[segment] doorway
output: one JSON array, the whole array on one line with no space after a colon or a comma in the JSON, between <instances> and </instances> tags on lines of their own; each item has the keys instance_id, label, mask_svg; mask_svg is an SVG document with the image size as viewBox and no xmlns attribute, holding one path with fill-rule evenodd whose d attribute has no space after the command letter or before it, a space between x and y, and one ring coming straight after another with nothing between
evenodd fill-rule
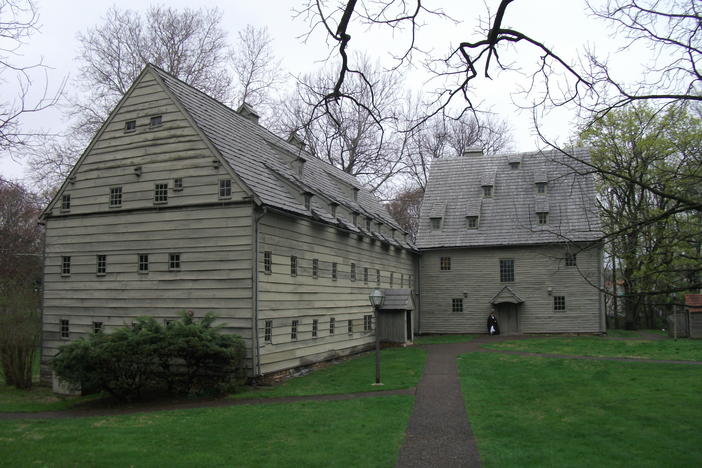
<instances>
[{"instance_id":1,"label":"doorway","mask_svg":"<svg viewBox=\"0 0 702 468\"><path fill-rule=\"evenodd\" d=\"M517 304L511 303L502 303L496 306L497 312L497 318L501 334L515 334L519 332L519 327L517 309Z\"/></svg>"}]
</instances>

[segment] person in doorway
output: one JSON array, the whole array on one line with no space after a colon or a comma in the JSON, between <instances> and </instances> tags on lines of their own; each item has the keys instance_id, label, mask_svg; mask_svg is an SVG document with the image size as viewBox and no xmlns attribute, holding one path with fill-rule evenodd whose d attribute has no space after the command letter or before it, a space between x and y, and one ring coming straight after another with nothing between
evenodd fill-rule
<instances>
[{"instance_id":1,"label":"person in doorway","mask_svg":"<svg viewBox=\"0 0 702 468\"><path fill-rule=\"evenodd\" d=\"M490 335L498 335L500 334L498 322L496 317L493 310L493 312L491 312L487 320L487 328Z\"/></svg>"}]
</instances>

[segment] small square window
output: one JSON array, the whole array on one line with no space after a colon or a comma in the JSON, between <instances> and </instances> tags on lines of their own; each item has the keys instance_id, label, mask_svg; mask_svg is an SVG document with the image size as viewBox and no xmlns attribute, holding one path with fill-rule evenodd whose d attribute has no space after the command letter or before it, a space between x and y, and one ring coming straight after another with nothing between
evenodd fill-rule
<instances>
[{"instance_id":1,"label":"small square window","mask_svg":"<svg viewBox=\"0 0 702 468\"><path fill-rule=\"evenodd\" d=\"M167 203L168 199L168 183L159 183L154 185L154 203Z\"/></svg>"},{"instance_id":2,"label":"small square window","mask_svg":"<svg viewBox=\"0 0 702 468\"><path fill-rule=\"evenodd\" d=\"M452 312L455 313L462 313L463 311L463 299L461 298L453 298L452 301Z\"/></svg>"},{"instance_id":3,"label":"small square window","mask_svg":"<svg viewBox=\"0 0 702 468\"><path fill-rule=\"evenodd\" d=\"M64 211L69 211L71 208L71 195L69 194L63 194L62 197L61 210Z\"/></svg>"},{"instance_id":4,"label":"small square window","mask_svg":"<svg viewBox=\"0 0 702 468\"><path fill-rule=\"evenodd\" d=\"M364 284L368 284L369 276L369 274L368 267L364 267L363 272L363 280Z\"/></svg>"},{"instance_id":5,"label":"small square window","mask_svg":"<svg viewBox=\"0 0 702 468\"><path fill-rule=\"evenodd\" d=\"M520 165L520 163L518 162L511 162L509 163L510 169L515 170L519 169Z\"/></svg>"},{"instance_id":6,"label":"small square window","mask_svg":"<svg viewBox=\"0 0 702 468\"><path fill-rule=\"evenodd\" d=\"M162 117L163 116L159 115L158 116L154 116L150 118L150 128L154 128L159 127L162 125Z\"/></svg>"},{"instance_id":7,"label":"small square window","mask_svg":"<svg viewBox=\"0 0 702 468\"><path fill-rule=\"evenodd\" d=\"M71 273L71 256L64 256L62 257L62 261L61 272L62 276L69 276Z\"/></svg>"},{"instance_id":8,"label":"small square window","mask_svg":"<svg viewBox=\"0 0 702 468\"><path fill-rule=\"evenodd\" d=\"M172 271L179 271L181 268L181 255L177 253L173 253L169 254L169 270Z\"/></svg>"},{"instance_id":9,"label":"small square window","mask_svg":"<svg viewBox=\"0 0 702 468\"><path fill-rule=\"evenodd\" d=\"M298 338L298 327L299 321L297 320L292 320L291 329L291 340L296 341Z\"/></svg>"},{"instance_id":10,"label":"small square window","mask_svg":"<svg viewBox=\"0 0 702 468\"><path fill-rule=\"evenodd\" d=\"M537 213L538 220L538 224L541 225L546 225L548 221L548 213L538 212L540 213Z\"/></svg>"},{"instance_id":11,"label":"small square window","mask_svg":"<svg viewBox=\"0 0 702 468\"><path fill-rule=\"evenodd\" d=\"M468 216L467 218L466 216L467 224L467 228L470 229L477 229L478 227L478 216Z\"/></svg>"},{"instance_id":12,"label":"small square window","mask_svg":"<svg viewBox=\"0 0 702 468\"><path fill-rule=\"evenodd\" d=\"M272 252L270 251L265 251L264 254L264 270L265 274L271 274L272 272Z\"/></svg>"},{"instance_id":13,"label":"small square window","mask_svg":"<svg viewBox=\"0 0 702 468\"><path fill-rule=\"evenodd\" d=\"M297 257L295 256L291 256L290 261L290 272L291 276L297 276Z\"/></svg>"},{"instance_id":14,"label":"small square window","mask_svg":"<svg viewBox=\"0 0 702 468\"><path fill-rule=\"evenodd\" d=\"M270 343L272 340L272 320L267 320L265 321L264 332L264 341Z\"/></svg>"},{"instance_id":15,"label":"small square window","mask_svg":"<svg viewBox=\"0 0 702 468\"><path fill-rule=\"evenodd\" d=\"M223 179L219 181L219 198L222 199L231 198L232 192L232 188L231 179Z\"/></svg>"},{"instance_id":16,"label":"small square window","mask_svg":"<svg viewBox=\"0 0 702 468\"><path fill-rule=\"evenodd\" d=\"M539 182L541 183L536 183L536 192L539 194L546 194L547 190L547 184L543 182Z\"/></svg>"},{"instance_id":17,"label":"small square window","mask_svg":"<svg viewBox=\"0 0 702 468\"><path fill-rule=\"evenodd\" d=\"M126 133L129 132L134 132L136 129L136 120L130 120L125 122L124 132Z\"/></svg>"},{"instance_id":18,"label":"small square window","mask_svg":"<svg viewBox=\"0 0 702 468\"><path fill-rule=\"evenodd\" d=\"M337 268L337 264L335 261L331 266L331 274L332 280L337 280L338 276Z\"/></svg>"},{"instance_id":19,"label":"small square window","mask_svg":"<svg viewBox=\"0 0 702 468\"><path fill-rule=\"evenodd\" d=\"M69 338L70 336L70 324L69 320L65 319L61 319L60 322L60 334L61 338Z\"/></svg>"},{"instance_id":20,"label":"small square window","mask_svg":"<svg viewBox=\"0 0 702 468\"><path fill-rule=\"evenodd\" d=\"M514 282L515 278L514 271L514 259L501 259L499 265L500 271L499 269L500 275L500 282Z\"/></svg>"},{"instance_id":21,"label":"small square window","mask_svg":"<svg viewBox=\"0 0 702 468\"><path fill-rule=\"evenodd\" d=\"M109 206L114 208L115 207L121 207L122 203L122 186L118 187L114 187L110 188Z\"/></svg>"},{"instance_id":22,"label":"small square window","mask_svg":"<svg viewBox=\"0 0 702 468\"><path fill-rule=\"evenodd\" d=\"M348 334L353 334L353 320L351 319L349 319L347 323L347 330Z\"/></svg>"},{"instance_id":23,"label":"small square window","mask_svg":"<svg viewBox=\"0 0 702 468\"><path fill-rule=\"evenodd\" d=\"M317 337L318 335L318 321L317 319L313 319L312 324L312 337Z\"/></svg>"},{"instance_id":24,"label":"small square window","mask_svg":"<svg viewBox=\"0 0 702 468\"><path fill-rule=\"evenodd\" d=\"M380 286L381 282L381 273L379 269L376 269L376 285L379 286Z\"/></svg>"},{"instance_id":25,"label":"small square window","mask_svg":"<svg viewBox=\"0 0 702 468\"><path fill-rule=\"evenodd\" d=\"M183 189L183 178L175 178L174 181L174 185L173 190L176 191L182 191Z\"/></svg>"},{"instance_id":26,"label":"small square window","mask_svg":"<svg viewBox=\"0 0 702 468\"><path fill-rule=\"evenodd\" d=\"M488 186L484 186L482 187L483 191L483 196L484 198L488 198L492 197L493 187L489 185Z\"/></svg>"},{"instance_id":27,"label":"small square window","mask_svg":"<svg viewBox=\"0 0 702 468\"><path fill-rule=\"evenodd\" d=\"M329 334L332 335L335 333L335 318L333 317L330 318L329 327Z\"/></svg>"},{"instance_id":28,"label":"small square window","mask_svg":"<svg viewBox=\"0 0 702 468\"><path fill-rule=\"evenodd\" d=\"M565 265L569 267L573 267L577 266L577 258L575 253L571 253L567 252L566 254L565 261Z\"/></svg>"},{"instance_id":29,"label":"small square window","mask_svg":"<svg viewBox=\"0 0 702 468\"><path fill-rule=\"evenodd\" d=\"M96 258L96 271L97 275L105 275L106 273L106 255L97 255Z\"/></svg>"},{"instance_id":30,"label":"small square window","mask_svg":"<svg viewBox=\"0 0 702 468\"><path fill-rule=\"evenodd\" d=\"M315 280L316 279L319 277L319 260L315 258L312 262L312 276Z\"/></svg>"},{"instance_id":31,"label":"small square window","mask_svg":"<svg viewBox=\"0 0 702 468\"><path fill-rule=\"evenodd\" d=\"M103 322L94 321L92 322L93 326L93 332L94 334L98 334L103 332Z\"/></svg>"},{"instance_id":32,"label":"small square window","mask_svg":"<svg viewBox=\"0 0 702 468\"><path fill-rule=\"evenodd\" d=\"M440 260L440 270L443 271L450 271L451 269L451 257L441 257Z\"/></svg>"},{"instance_id":33,"label":"small square window","mask_svg":"<svg viewBox=\"0 0 702 468\"><path fill-rule=\"evenodd\" d=\"M431 229L434 230L439 230L441 227L441 218L431 218Z\"/></svg>"},{"instance_id":34,"label":"small square window","mask_svg":"<svg viewBox=\"0 0 702 468\"><path fill-rule=\"evenodd\" d=\"M554 296L554 311L559 311L561 312L566 310L565 296Z\"/></svg>"},{"instance_id":35,"label":"small square window","mask_svg":"<svg viewBox=\"0 0 702 468\"><path fill-rule=\"evenodd\" d=\"M138 272L141 273L148 273L149 269L149 258L148 254L139 254L138 257Z\"/></svg>"},{"instance_id":36,"label":"small square window","mask_svg":"<svg viewBox=\"0 0 702 468\"><path fill-rule=\"evenodd\" d=\"M350 280L352 281L356 281L356 265L355 263L351 263L350 266Z\"/></svg>"},{"instance_id":37,"label":"small square window","mask_svg":"<svg viewBox=\"0 0 702 468\"><path fill-rule=\"evenodd\" d=\"M364 315L364 331L372 331L373 327L372 326L373 315L367 314L369 315Z\"/></svg>"}]
</instances>

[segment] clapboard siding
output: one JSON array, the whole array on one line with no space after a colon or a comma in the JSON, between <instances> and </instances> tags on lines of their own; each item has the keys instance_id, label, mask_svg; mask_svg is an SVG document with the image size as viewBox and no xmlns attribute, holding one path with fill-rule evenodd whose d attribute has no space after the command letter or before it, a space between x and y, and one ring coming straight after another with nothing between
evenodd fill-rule
<instances>
[{"instance_id":1,"label":"clapboard siding","mask_svg":"<svg viewBox=\"0 0 702 468\"><path fill-rule=\"evenodd\" d=\"M389 288L390 271L394 272L392 286L399 288L402 274L406 288L410 275L415 275L415 255L408 251L388 246L376 240L349 234L336 228L297 217L270 212L261 219L259 227L258 264L258 330L262 374L332 358L370 347L374 341L373 332L363 331L363 316L373 313L368 297L371 290L377 287ZM264 268L264 251L272 252L272 272L266 275ZM272 342L265 343L265 320L272 320ZM297 276L291 276L290 259L294 255L298 260ZM298 320L297 341L291 338L292 320ZM350 263L356 263L357 281L350 280ZM319 259L319 276L314 278L312 272L314 259ZM319 325L318 337L312 337L312 322L316 319ZM337 280L331 278L331 264L337 263ZM370 268L368 284L363 281L363 267ZM331 317L335 318L335 334L329 334L329 325ZM381 270L381 284L376 284L376 268ZM353 322L353 333L348 333L348 320Z\"/></svg>"},{"instance_id":2,"label":"clapboard siding","mask_svg":"<svg viewBox=\"0 0 702 468\"><path fill-rule=\"evenodd\" d=\"M420 269L421 299L421 333L485 333L487 317L491 310L490 300L505 286L509 286L524 302L518 307L519 333L586 332L602 332L599 286L601 262L601 251L598 246L577 253L577 267L565 267L565 246L531 246L521 247L428 250L422 252ZM499 273L499 259L514 259L515 271L515 282L501 284ZM566 311L556 313L553 309L553 296L566 296ZM463 298L464 313L451 312L452 298ZM440 257L451 257L451 271L440 271Z\"/></svg>"},{"instance_id":3,"label":"clapboard siding","mask_svg":"<svg viewBox=\"0 0 702 468\"><path fill-rule=\"evenodd\" d=\"M251 367L252 269L252 206L248 204L140 211L128 213L106 213L81 216L51 217L47 219L44 302L44 341L43 366L55 354L57 347L67 341L59 336L60 319L70 319L72 339L92 333L92 321L104 322L107 330L130 323L138 316L149 315L162 320L174 320L182 310L192 310L198 318L208 312L214 312L227 331L241 335L246 341L249 360L247 365ZM168 271L168 253L179 253L181 257L181 271ZM107 255L107 273L98 277L96 270L97 255ZM138 254L149 254L149 273L138 273ZM71 256L71 275L61 275L62 256Z\"/></svg>"}]
</instances>

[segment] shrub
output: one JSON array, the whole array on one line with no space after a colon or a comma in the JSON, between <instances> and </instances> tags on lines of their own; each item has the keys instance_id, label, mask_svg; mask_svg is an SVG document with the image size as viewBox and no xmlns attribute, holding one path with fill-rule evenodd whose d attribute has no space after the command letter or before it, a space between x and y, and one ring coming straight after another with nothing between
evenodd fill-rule
<instances>
[{"instance_id":1,"label":"shrub","mask_svg":"<svg viewBox=\"0 0 702 468\"><path fill-rule=\"evenodd\" d=\"M245 350L242 340L238 336L221 334L219 329L212 326L215 318L211 313L198 321L189 314L183 314L182 319L163 326L151 317L140 317L132 327L121 328L109 334L102 333L64 345L52 362L52 367L58 376L72 385L80 385L84 392L105 391L120 400L130 400L140 397L146 391L164 391L176 395L189 395L221 392L235 384L241 373Z\"/></svg>"},{"instance_id":2,"label":"shrub","mask_svg":"<svg viewBox=\"0 0 702 468\"><path fill-rule=\"evenodd\" d=\"M41 316L39 310L39 293L33 289L31 285L17 284L7 287L7 283L2 283L0 298L0 368L6 384L14 386L19 389L28 389L32 387L33 366L40 342L41 328Z\"/></svg>"}]
</instances>

